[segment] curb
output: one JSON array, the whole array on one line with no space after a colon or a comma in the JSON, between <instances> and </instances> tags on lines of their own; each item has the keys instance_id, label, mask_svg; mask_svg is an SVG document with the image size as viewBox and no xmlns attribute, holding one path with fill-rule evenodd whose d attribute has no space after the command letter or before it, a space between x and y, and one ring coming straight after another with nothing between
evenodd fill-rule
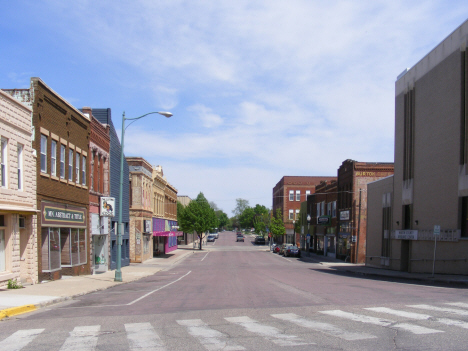
<instances>
[{"instance_id":1,"label":"curb","mask_svg":"<svg viewBox=\"0 0 468 351\"><path fill-rule=\"evenodd\" d=\"M33 311L37 309L35 305L29 304L30 305L26 305L5 309L0 311L0 320L4 319L4 318L13 316Z\"/></svg>"}]
</instances>

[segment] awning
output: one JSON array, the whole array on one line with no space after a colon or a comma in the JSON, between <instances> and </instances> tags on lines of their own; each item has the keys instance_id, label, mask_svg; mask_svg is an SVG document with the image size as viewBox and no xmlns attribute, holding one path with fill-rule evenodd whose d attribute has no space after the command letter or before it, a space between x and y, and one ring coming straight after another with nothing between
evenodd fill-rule
<instances>
[{"instance_id":1,"label":"awning","mask_svg":"<svg viewBox=\"0 0 468 351\"><path fill-rule=\"evenodd\" d=\"M0 204L0 211L4 211L13 213L30 214L36 214L40 211L30 207L19 206L4 204Z\"/></svg>"},{"instance_id":2,"label":"awning","mask_svg":"<svg viewBox=\"0 0 468 351\"><path fill-rule=\"evenodd\" d=\"M160 231L158 232L154 231L153 234L153 236L169 237L174 236L183 236L183 232L181 231Z\"/></svg>"}]
</instances>

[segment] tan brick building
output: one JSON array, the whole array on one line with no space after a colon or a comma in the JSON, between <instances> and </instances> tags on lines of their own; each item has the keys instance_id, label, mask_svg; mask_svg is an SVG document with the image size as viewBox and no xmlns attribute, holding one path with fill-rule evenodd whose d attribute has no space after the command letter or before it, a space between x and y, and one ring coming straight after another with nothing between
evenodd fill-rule
<instances>
[{"instance_id":1,"label":"tan brick building","mask_svg":"<svg viewBox=\"0 0 468 351\"><path fill-rule=\"evenodd\" d=\"M130 261L135 263L140 263L153 257L153 242L152 238L153 232L152 228L153 204L153 167L143 157L125 157L129 166L130 190Z\"/></svg>"},{"instance_id":2,"label":"tan brick building","mask_svg":"<svg viewBox=\"0 0 468 351\"><path fill-rule=\"evenodd\" d=\"M0 156L1 160L0 179L0 288L5 286L10 278L23 283L38 283L38 278L36 210L36 157L32 148L32 127L31 118L32 110L26 105L21 103L0 89L0 135L1 141Z\"/></svg>"},{"instance_id":3,"label":"tan brick building","mask_svg":"<svg viewBox=\"0 0 468 351\"><path fill-rule=\"evenodd\" d=\"M39 78L31 78L31 89L13 90L4 90L10 94L32 106L33 112L34 139L33 146L37 154L36 162L37 176L37 207L40 211L37 221L38 243L38 266L39 280L48 280L59 279L64 275L73 275L90 274L90 250L88 212L89 208L88 169L88 160L90 129L90 119L74 107L48 86Z\"/></svg>"}]
</instances>

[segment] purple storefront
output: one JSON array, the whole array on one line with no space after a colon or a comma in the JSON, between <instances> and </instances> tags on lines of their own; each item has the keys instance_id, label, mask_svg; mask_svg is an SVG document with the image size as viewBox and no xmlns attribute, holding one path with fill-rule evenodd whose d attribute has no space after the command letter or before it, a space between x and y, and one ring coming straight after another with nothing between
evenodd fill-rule
<instances>
[{"instance_id":1,"label":"purple storefront","mask_svg":"<svg viewBox=\"0 0 468 351\"><path fill-rule=\"evenodd\" d=\"M159 218L153 218L153 257L168 253L173 251L178 248L177 241L177 237L183 235L183 232L177 231L176 228L178 229L177 225L177 221L168 220Z\"/></svg>"}]
</instances>

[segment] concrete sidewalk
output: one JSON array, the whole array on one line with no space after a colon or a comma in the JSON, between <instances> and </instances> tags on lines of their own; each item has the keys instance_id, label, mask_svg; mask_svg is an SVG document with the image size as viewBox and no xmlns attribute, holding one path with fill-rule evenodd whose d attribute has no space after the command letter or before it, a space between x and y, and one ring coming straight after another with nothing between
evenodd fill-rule
<instances>
[{"instance_id":1,"label":"concrete sidewalk","mask_svg":"<svg viewBox=\"0 0 468 351\"><path fill-rule=\"evenodd\" d=\"M399 279L408 281L421 282L432 284L436 284L449 285L463 287L468 287L468 275L456 275L436 274L433 276L429 273L412 273L367 266L363 264L358 264L346 263L337 259L325 256L310 253L302 255L302 260L321 264L325 269L329 269L338 272L346 273L383 279Z\"/></svg>"},{"instance_id":2,"label":"concrete sidewalk","mask_svg":"<svg viewBox=\"0 0 468 351\"><path fill-rule=\"evenodd\" d=\"M93 275L73 276L64 277L60 280L44 282L33 285L27 285L21 289L0 289L0 320L7 317L31 311L49 305L64 301L93 292L107 289L113 286L128 283L154 274L162 270L167 269L176 263L197 250L192 250L192 245L181 246L176 250L168 254L148 260L143 263L133 263L127 266L121 268L123 282L114 282L115 270Z\"/></svg>"}]
</instances>

